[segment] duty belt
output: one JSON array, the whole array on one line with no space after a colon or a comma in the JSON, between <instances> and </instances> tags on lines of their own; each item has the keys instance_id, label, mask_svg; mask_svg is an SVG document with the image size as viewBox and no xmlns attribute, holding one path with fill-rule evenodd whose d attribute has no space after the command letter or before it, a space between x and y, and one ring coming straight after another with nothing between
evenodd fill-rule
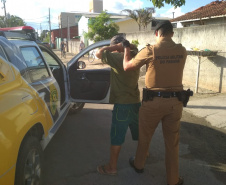
<instances>
[{"instance_id":1,"label":"duty belt","mask_svg":"<svg viewBox=\"0 0 226 185\"><path fill-rule=\"evenodd\" d=\"M186 107L188 100L189 102L189 97L192 96L193 96L193 91L190 91L190 89L181 91L173 92L162 91L158 92L154 91L144 88L143 91L143 101L152 101L154 97L159 97L166 98L177 97L178 99L178 100L183 102L184 107Z\"/></svg>"},{"instance_id":2,"label":"duty belt","mask_svg":"<svg viewBox=\"0 0 226 185\"><path fill-rule=\"evenodd\" d=\"M165 92L162 91L160 92L154 92L150 93L154 96L152 97L161 97L166 98L177 97L178 92L167 92L163 91Z\"/></svg>"}]
</instances>

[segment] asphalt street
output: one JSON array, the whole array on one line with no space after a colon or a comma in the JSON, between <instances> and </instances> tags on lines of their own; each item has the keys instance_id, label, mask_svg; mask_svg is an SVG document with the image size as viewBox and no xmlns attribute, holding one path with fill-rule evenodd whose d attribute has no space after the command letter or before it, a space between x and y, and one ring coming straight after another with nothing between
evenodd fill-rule
<instances>
[{"instance_id":1,"label":"asphalt street","mask_svg":"<svg viewBox=\"0 0 226 185\"><path fill-rule=\"evenodd\" d=\"M68 115L63 124L45 150L44 179L44 185L166 185L166 176L164 162L164 143L161 130L161 123L158 127L154 136L149 150L150 154L145 167L145 172L142 174L137 174L129 165L128 161L129 157L134 155L137 146L137 142L131 140L131 133L127 132L126 140L120 153L118 165L118 174L114 176L101 175L97 173L96 168L99 164L104 164L108 161L109 157L110 139L109 134L110 130L112 105L86 104L83 110L79 113L75 115ZM225 144L226 134L210 127L209 123L203 118L198 118L184 110L181 126L180 153L180 173L184 178L185 182L184 185L226 185L226 157L225 159L226 149Z\"/></svg>"}]
</instances>

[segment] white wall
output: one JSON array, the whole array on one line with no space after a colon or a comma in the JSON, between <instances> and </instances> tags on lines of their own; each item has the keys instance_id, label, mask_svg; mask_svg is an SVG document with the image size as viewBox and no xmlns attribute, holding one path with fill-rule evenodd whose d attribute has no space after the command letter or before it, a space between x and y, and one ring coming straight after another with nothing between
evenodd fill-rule
<instances>
[{"instance_id":1,"label":"white wall","mask_svg":"<svg viewBox=\"0 0 226 185\"><path fill-rule=\"evenodd\" d=\"M88 18L87 18L84 16L83 15L78 23L78 32L79 36L82 36L84 32L88 32Z\"/></svg>"},{"instance_id":2,"label":"white wall","mask_svg":"<svg viewBox=\"0 0 226 185\"><path fill-rule=\"evenodd\" d=\"M196 47L202 50L207 49L219 51L216 57L201 57L200 73L199 78L199 88L203 88L217 92L226 93L226 24L216 24L214 25L209 25L180 28L174 29L174 33L173 40L177 43L181 43L187 48L191 48ZM198 60L197 56L188 55L184 71L184 75L183 80L184 85L189 86L192 88L196 87ZM139 49L143 48L147 43L154 44L156 40L153 30L148 32L143 32L127 33L126 38L130 41L138 39L140 44ZM141 72L145 73L145 69Z\"/></svg>"},{"instance_id":3,"label":"white wall","mask_svg":"<svg viewBox=\"0 0 226 185\"><path fill-rule=\"evenodd\" d=\"M81 40L86 44L84 45L88 46L88 41L84 36L84 32L86 32L87 34L88 30L88 21L89 19L84 16L83 15L78 23L78 35L80 36L80 40Z\"/></svg>"}]
</instances>

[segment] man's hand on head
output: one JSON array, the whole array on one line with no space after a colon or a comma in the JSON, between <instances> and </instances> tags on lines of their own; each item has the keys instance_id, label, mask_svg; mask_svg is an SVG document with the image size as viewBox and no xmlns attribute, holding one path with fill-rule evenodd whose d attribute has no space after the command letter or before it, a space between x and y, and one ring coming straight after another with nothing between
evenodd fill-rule
<instances>
[{"instance_id":1,"label":"man's hand on head","mask_svg":"<svg viewBox=\"0 0 226 185\"><path fill-rule=\"evenodd\" d=\"M126 48L126 47L130 47L130 42L128 40L124 40L121 42L123 47Z\"/></svg>"},{"instance_id":2,"label":"man's hand on head","mask_svg":"<svg viewBox=\"0 0 226 185\"><path fill-rule=\"evenodd\" d=\"M120 52L124 52L124 48L121 43L119 43L115 45L117 51Z\"/></svg>"},{"instance_id":3,"label":"man's hand on head","mask_svg":"<svg viewBox=\"0 0 226 185\"><path fill-rule=\"evenodd\" d=\"M97 58L101 59L102 57L102 53L106 50L112 52L116 52L114 51L119 52L121 52L119 53L124 52L124 48L121 43L118 43L118 44L107 46L105 46L101 48L97 51L95 55L96 55Z\"/></svg>"}]
</instances>

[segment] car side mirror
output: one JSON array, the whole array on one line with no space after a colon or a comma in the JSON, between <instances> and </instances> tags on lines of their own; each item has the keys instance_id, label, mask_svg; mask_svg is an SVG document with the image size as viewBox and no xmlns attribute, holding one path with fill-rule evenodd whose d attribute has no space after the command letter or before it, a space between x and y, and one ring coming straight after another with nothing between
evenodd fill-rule
<instances>
[{"instance_id":1,"label":"car side mirror","mask_svg":"<svg viewBox=\"0 0 226 185\"><path fill-rule=\"evenodd\" d=\"M84 61L78 61L77 64L78 69L82 69L86 68L86 65Z\"/></svg>"}]
</instances>

